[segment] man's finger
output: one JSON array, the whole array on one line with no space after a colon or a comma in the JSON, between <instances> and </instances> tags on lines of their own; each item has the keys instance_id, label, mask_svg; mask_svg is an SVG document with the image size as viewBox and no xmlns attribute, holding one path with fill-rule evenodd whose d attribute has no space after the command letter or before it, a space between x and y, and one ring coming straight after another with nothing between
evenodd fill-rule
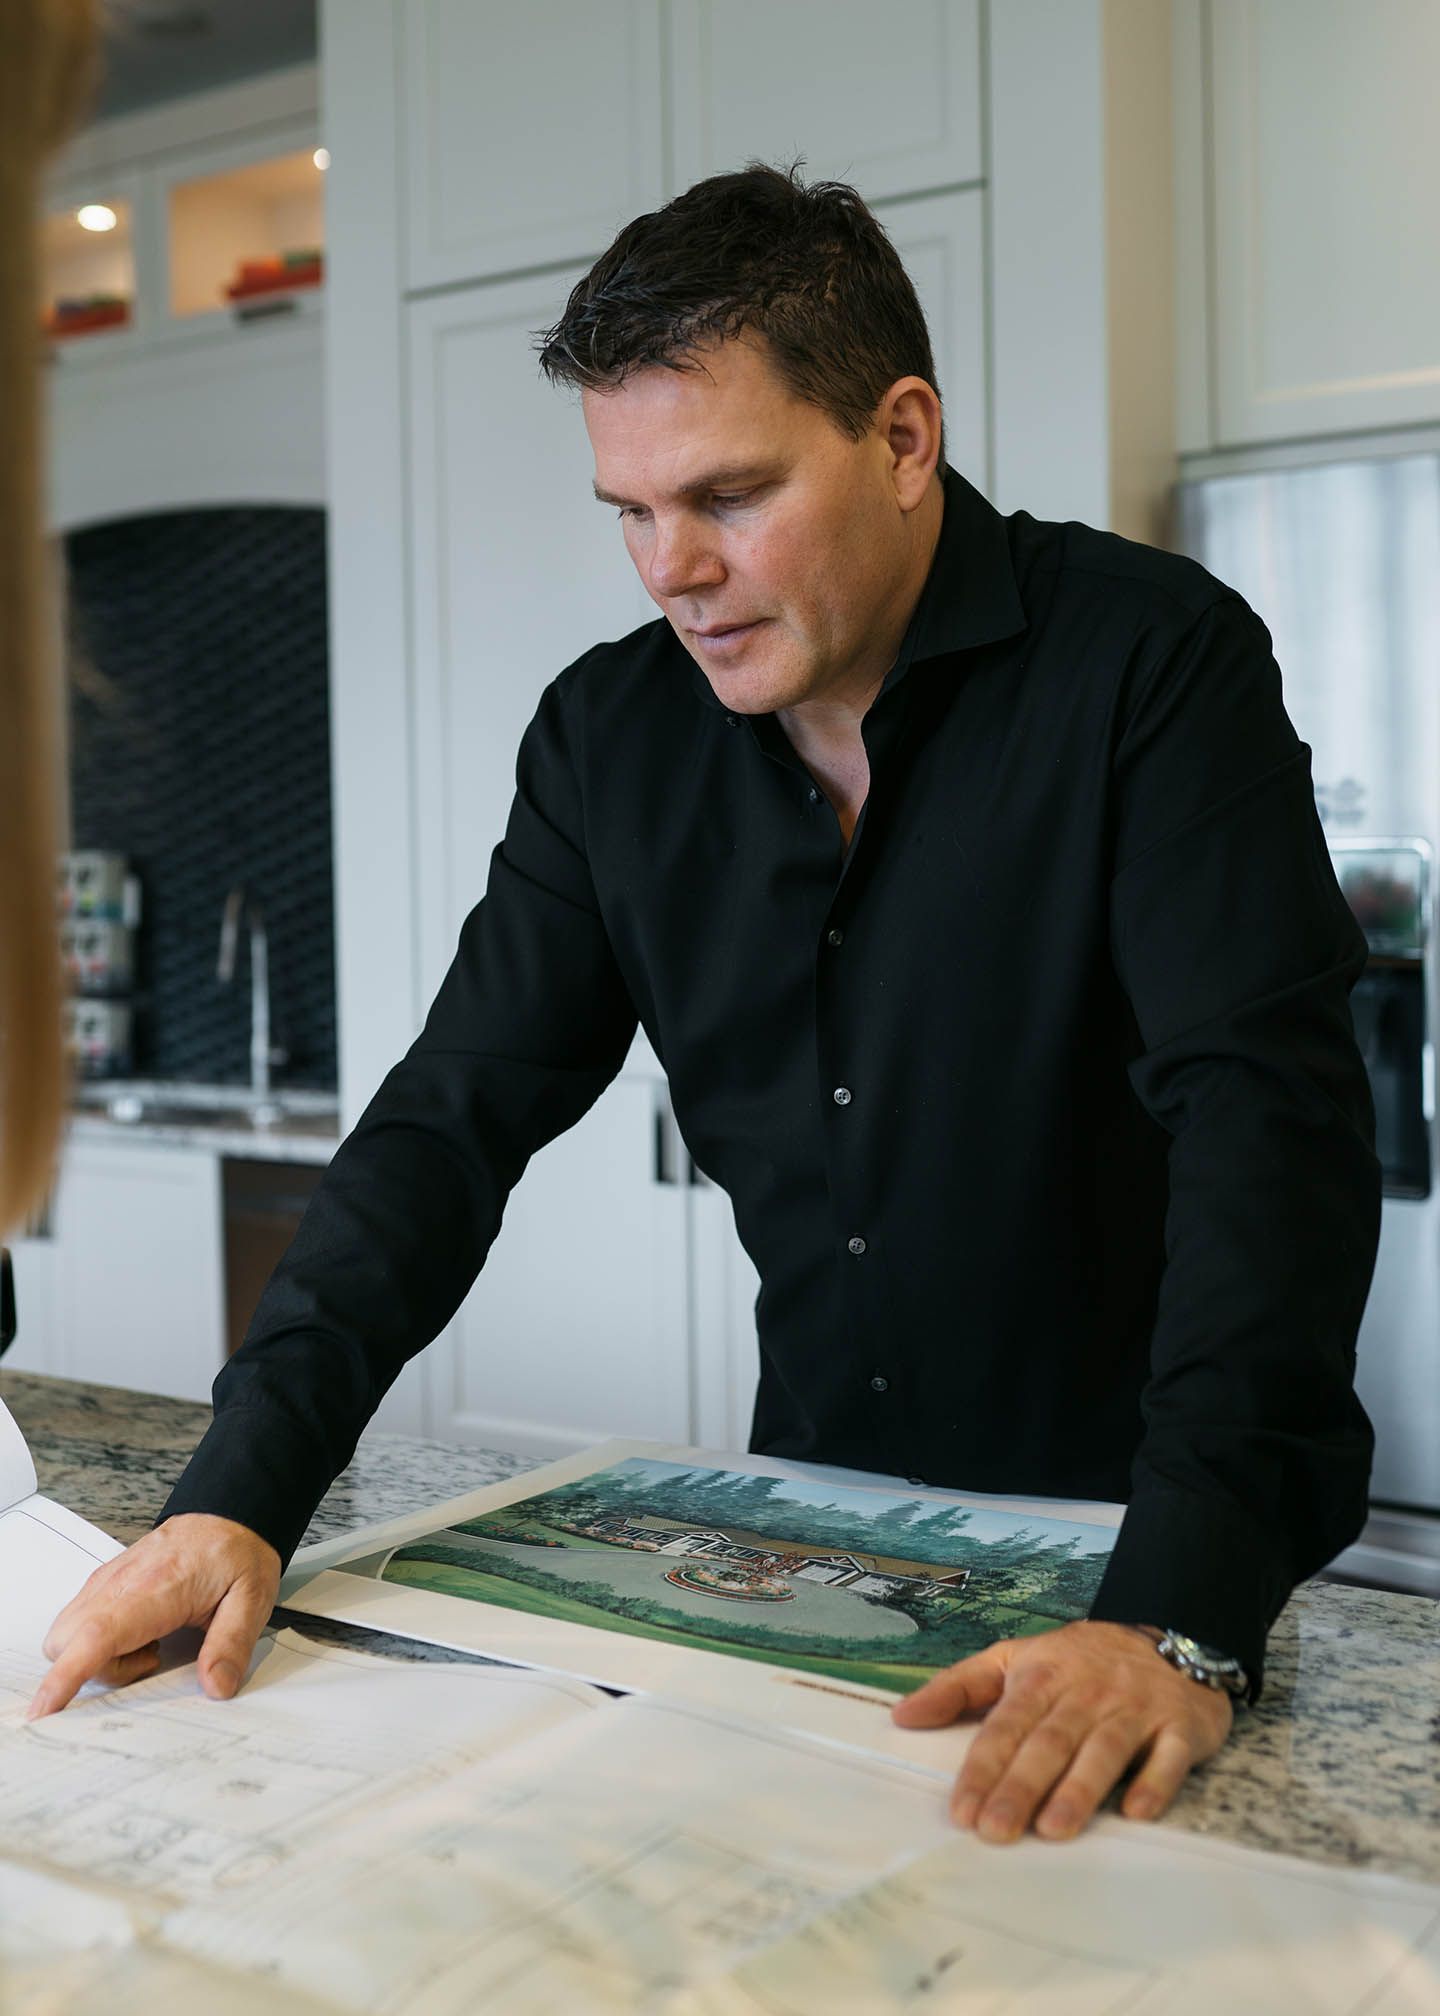
<instances>
[{"instance_id":1,"label":"man's finger","mask_svg":"<svg viewBox=\"0 0 1440 2016\"><path fill-rule=\"evenodd\" d=\"M84 1607L69 1606L55 1619L44 1645L55 1661L29 1706L27 1720L62 1710L88 1680L102 1678L112 1662L138 1652L189 1621L187 1595L164 1585L152 1588L136 1587L121 1600L115 1595L97 1609L95 1593Z\"/></svg>"},{"instance_id":2,"label":"man's finger","mask_svg":"<svg viewBox=\"0 0 1440 2016\"><path fill-rule=\"evenodd\" d=\"M936 1727L955 1721L961 1714L987 1709L1000 1699L1004 1688L1005 1670L993 1647L942 1671L895 1705L891 1718L903 1727Z\"/></svg>"},{"instance_id":3,"label":"man's finger","mask_svg":"<svg viewBox=\"0 0 1440 2016\"><path fill-rule=\"evenodd\" d=\"M115 1660L136 1647L127 1647L117 1642L112 1624L106 1618L94 1617L77 1625L34 1696L27 1711L27 1721L64 1709L87 1680L98 1676ZM148 1640L152 1633L138 1633L142 1643Z\"/></svg>"},{"instance_id":4,"label":"man's finger","mask_svg":"<svg viewBox=\"0 0 1440 2016\"><path fill-rule=\"evenodd\" d=\"M1164 1728L1156 1737L1146 1762L1125 1794L1121 1807L1123 1817L1140 1820L1154 1819L1165 1811L1197 1760L1189 1739L1174 1729Z\"/></svg>"},{"instance_id":5,"label":"man's finger","mask_svg":"<svg viewBox=\"0 0 1440 2016\"><path fill-rule=\"evenodd\" d=\"M1094 1727L1079 1745L1072 1764L1055 1787L1035 1822L1036 1832L1051 1840L1066 1840L1083 1830L1145 1743L1143 1726L1133 1715L1117 1714Z\"/></svg>"},{"instance_id":6,"label":"man's finger","mask_svg":"<svg viewBox=\"0 0 1440 2016\"><path fill-rule=\"evenodd\" d=\"M56 1615L44 1637L41 1650L48 1659L55 1660L70 1641L79 1625L90 1615L98 1599L103 1602L108 1583L113 1579L114 1563L108 1562L91 1572L79 1591Z\"/></svg>"},{"instance_id":7,"label":"man's finger","mask_svg":"<svg viewBox=\"0 0 1440 2016\"><path fill-rule=\"evenodd\" d=\"M1092 1704L1071 1695L1035 1721L1012 1748L1008 1761L998 1775L992 1774L990 1759L983 1759L977 1778L963 1771L953 1801L957 1819L970 1812L977 1832L989 1842L1013 1840L1026 1829L1040 1804L1069 1771L1095 1723Z\"/></svg>"},{"instance_id":8,"label":"man's finger","mask_svg":"<svg viewBox=\"0 0 1440 2016\"><path fill-rule=\"evenodd\" d=\"M206 1692L214 1698L227 1699L237 1691L245 1675L256 1644L272 1609L269 1591L242 1577L230 1588L215 1609L198 1656L199 1677Z\"/></svg>"},{"instance_id":9,"label":"man's finger","mask_svg":"<svg viewBox=\"0 0 1440 2016\"><path fill-rule=\"evenodd\" d=\"M109 1685L122 1686L148 1676L156 1670L159 1664L159 1646L153 1642L114 1659L95 1677Z\"/></svg>"}]
</instances>

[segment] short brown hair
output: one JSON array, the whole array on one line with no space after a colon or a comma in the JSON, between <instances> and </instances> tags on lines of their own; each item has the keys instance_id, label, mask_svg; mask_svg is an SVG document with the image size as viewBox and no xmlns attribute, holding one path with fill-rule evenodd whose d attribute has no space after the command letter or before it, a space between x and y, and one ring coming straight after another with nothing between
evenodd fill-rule
<instances>
[{"instance_id":1,"label":"short brown hair","mask_svg":"<svg viewBox=\"0 0 1440 2016\"><path fill-rule=\"evenodd\" d=\"M615 389L630 373L646 367L693 368L697 352L750 330L766 339L781 379L795 396L823 410L850 440L863 438L883 393L900 377L917 375L939 391L927 325L912 283L885 229L852 186L832 180L805 185L798 160L786 172L759 161L699 182L662 208L629 222L572 291L559 322L536 338L541 369L551 383L600 390Z\"/></svg>"}]
</instances>

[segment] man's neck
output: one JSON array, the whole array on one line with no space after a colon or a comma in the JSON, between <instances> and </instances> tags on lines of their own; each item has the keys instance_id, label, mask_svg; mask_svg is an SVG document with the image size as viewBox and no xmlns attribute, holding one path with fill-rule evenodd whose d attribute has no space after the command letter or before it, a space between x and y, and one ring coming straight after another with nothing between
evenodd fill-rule
<instances>
[{"instance_id":1,"label":"man's neck","mask_svg":"<svg viewBox=\"0 0 1440 2016\"><path fill-rule=\"evenodd\" d=\"M792 745L835 809L847 846L869 788L869 767L862 734L862 722L894 664L933 563L943 518L943 488L938 482L916 514L925 521L916 527L914 551L902 588L891 604L891 614L868 657L870 672L861 671L841 692L778 711L777 718Z\"/></svg>"}]
</instances>

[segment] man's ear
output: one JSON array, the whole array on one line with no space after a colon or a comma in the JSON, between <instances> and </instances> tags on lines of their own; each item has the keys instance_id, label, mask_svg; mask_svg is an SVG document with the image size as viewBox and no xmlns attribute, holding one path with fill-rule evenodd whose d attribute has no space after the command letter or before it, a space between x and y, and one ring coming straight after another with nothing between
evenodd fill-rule
<instances>
[{"instance_id":1,"label":"man's ear","mask_svg":"<svg viewBox=\"0 0 1440 2016\"><path fill-rule=\"evenodd\" d=\"M938 466L942 427L942 410L938 393L925 379L913 375L894 381L882 398L876 422L888 444L892 457L892 477L897 503L904 512L916 509L922 500Z\"/></svg>"}]
</instances>

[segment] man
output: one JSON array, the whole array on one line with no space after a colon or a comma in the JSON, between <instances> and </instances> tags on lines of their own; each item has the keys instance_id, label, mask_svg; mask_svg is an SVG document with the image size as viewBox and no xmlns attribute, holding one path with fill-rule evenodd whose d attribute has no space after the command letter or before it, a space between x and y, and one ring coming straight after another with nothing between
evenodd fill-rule
<instances>
[{"instance_id":1,"label":"man","mask_svg":"<svg viewBox=\"0 0 1440 2016\"><path fill-rule=\"evenodd\" d=\"M588 653L549 686L521 748L509 828L424 1031L345 1142L216 1393L217 1416L152 1534L99 1574L54 1626L40 1710L61 1706L88 1675L146 1671L152 1639L188 1620L208 1624L200 1672L216 1696L237 1686L289 1552L387 1385L469 1289L529 1154L581 1116L620 1067L639 1015L663 1061L690 1152L728 1192L762 1281L755 1449L978 1489L1130 1501L1091 1619L961 1661L894 1711L912 1727L983 1713L954 1807L987 1840L1074 1835L1132 1764L1123 1812L1152 1817L1229 1732L1236 1694L1259 1688L1265 1633L1297 1580L1322 1565L1363 1523L1371 1434L1352 1391L1353 1347L1379 1230L1372 1110L1346 1003L1365 945L1336 888L1263 624L1199 565L1080 526L1001 517L943 459L942 416L924 319L893 248L854 192L752 165L632 223L575 290L541 357L550 377L580 386L600 499L619 512L628 552L664 620Z\"/></svg>"}]
</instances>

